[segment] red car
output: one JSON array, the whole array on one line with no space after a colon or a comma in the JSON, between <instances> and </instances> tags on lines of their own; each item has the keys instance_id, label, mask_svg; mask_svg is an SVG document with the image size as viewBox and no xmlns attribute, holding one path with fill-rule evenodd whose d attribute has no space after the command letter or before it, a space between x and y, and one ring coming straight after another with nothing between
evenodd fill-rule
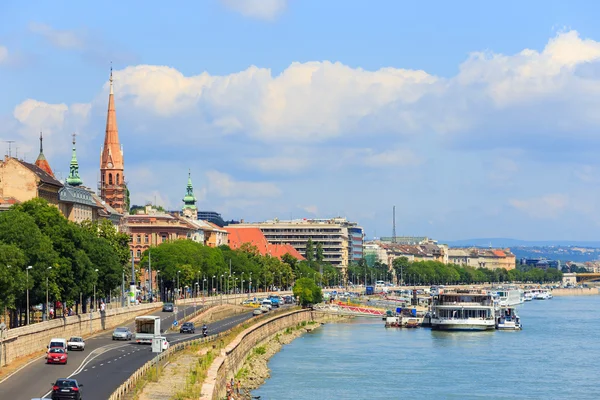
<instances>
[{"instance_id":1,"label":"red car","mask_svg":"<svg viewBox=\"0 0 600 400\"><path fill-rule=\"evenodd\" d=\"M49 349L47 356L47 363L50 364L67 364L68 355L63 348L60 348L54 347Z\"/></svg>"}]
</instances>

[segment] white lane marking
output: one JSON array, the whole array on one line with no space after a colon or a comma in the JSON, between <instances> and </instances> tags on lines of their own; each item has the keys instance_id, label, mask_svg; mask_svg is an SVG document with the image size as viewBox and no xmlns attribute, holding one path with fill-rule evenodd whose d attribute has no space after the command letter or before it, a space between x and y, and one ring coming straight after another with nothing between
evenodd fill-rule
<instances>
[{"instance_id":1,"label":"white lane marking","mask_svg":"<svg viewBox=\"0 0 600 400\"><path fill-rule=\"evenodd\" d=\"M89 370L87 369L86 369L82 372L87 372Z\"/></svg>"},{"instance_id":2,"label":"white lane marking","mask_svg":"<svg viewBox=\"0 0 600 400\"><path fill-rule=\"evenodd\" d=\"M105 364L101 363L100 366L103 366Z\"/></svg>"}]
</instances>

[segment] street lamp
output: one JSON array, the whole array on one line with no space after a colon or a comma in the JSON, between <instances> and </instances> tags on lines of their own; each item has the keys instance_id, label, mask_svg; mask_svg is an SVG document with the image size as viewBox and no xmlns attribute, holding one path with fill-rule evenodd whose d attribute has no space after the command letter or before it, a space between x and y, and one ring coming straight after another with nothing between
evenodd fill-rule
<instances>
[{"instance_id":1,"label":"street lamp","mask_svg":"<svg viewBox=\"0 0 600 400\"><path fill-rule=\"evenodd\" d=\"M96 289L97 277L96 275L96 280L94 282L94 305L93 309L96 310ZM98 269L95 269L96 274L98 271Z\"/></svg>"},{"instance_id":2,"label":"street lamp","mask_svg":"<svg viewBox=\"0 0 600 400\"><path fill-rule=\"evenodd\" d=\"M211 293L215 294L214 293L215 291L214 288L214 280L216 276L213 275L212 277L211 284Z\"/></svg>"},{"instance_id":3,"label":"street lamp","mask_svg":"<svg viewBox=\"0 0 600 400\"><path fill-rule=\"evenodd\" d=\"M26 269L26 290L27 314L26 313L27 321L27 325L31 324L30 323L30 316L29 297L28 277L28 271L33 268L32 266L28 266Z\"/></svg>"},{"instance_id":4,"label":"street lamp","mask_svg":"<svg viewBox=\"0 0 600 400\"><path fill-rule=\"evenodd\" d=\"M156 273L156 284L159 295L158 296L159 301L162 301L162 289L159 282L160 282L159 279L160 270L157 270Z\"/></svg>"},{"instance_id":5,"label":"street lamp","mask_svg":"<svg viewBox=\"0 0 600 400\"><path fill-rule=\"evenodd\" d=\"M250 274L249 285L250 285L249 287L249 291L251 294L252 290L252 272L248 273Z\"/></svg>"},{"instance_id":6,"label":"street lamp","mask_svg":"<svg viewBox=\"0 0 600 400\"><path fill-rule=\"evenodd\" d=\"M205 297L205 285L207 280L205 276L203 279L202 295L202 297Z\"/></svg>"},{"instance_id":7,"label":"street lamp","mask_svg":"<svg viewBox=\"0 0 600 400\"><path fill-rule=\"evenodd\" d=\"M181 271L179 269L177 272L177 287L176 294L177 292L177 297L180 297L179 280L179 275Z\"/></svg>"},{"instance_id":8,"label":"street lamp","mask_svg":"<svg viewBox=\"0 0 600 400\"><path fill-rule=\"evenodd\" d=\"M48 315L49 297L49 293L48 295L49 289L49 280L48 282L49 273L47 272L46 280L47 285L46 296L46 320L48 320ZM47 268L47 271L48 271L52 269L51 265L50 267Z\"/></svg>"}]
</instances>

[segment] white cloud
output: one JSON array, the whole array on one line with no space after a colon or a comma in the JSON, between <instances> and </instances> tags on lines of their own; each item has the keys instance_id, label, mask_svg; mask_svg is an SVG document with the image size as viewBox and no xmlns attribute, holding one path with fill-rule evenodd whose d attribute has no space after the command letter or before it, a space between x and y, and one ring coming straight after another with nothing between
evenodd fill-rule
<instances>
[{"instance_id":1,"label":"white cloud","mask_svg":"<svg viewBox=\"0 0 600 400\"><path fill-rule=\"evenodd\" d=\"M207 190L209 194L215 194L220 197L227 198L253 198L276 197L281 195L281 190L275 184L268 182L259 182L237 181L228 174L213 170L205 172L208 180Z\"/></svg>"},{"instance_id":2,"label":"white cloud","mask_svg":"<svg viewBox=\"0 0 600 400\"><path fill-rule=\"evenodd\" d=\"M0 45L0 65L7 62L8 60L9 55L8 50L5 46Z\"/></svg>"},{"instance_id":3,"label":"white cloud","mask_svg":"<svg viewBox=\"0 0 600 400\"><path fill-rule=\"evenodd\" d=\"M301 208L308 213L315 215L318 215L318 207L315 205L310 205L302 207Z\"/></svg>"},{"instance_id":4,"label":"white cloud","mask_svg":"<svg viewBox=\"0 0 600 400\"><path fill-rule=\"evenodd\" d=\"M569 196L562 194L549 194L524 200L514 199L509 200L509 204L513 207L525 213L531 217L541 219L555 219L566 209L569 204Z\"/></svg>"},{"instance_id":5,"label":"white cloud","mask_svg":"<svg viewBox=\"0 0 600 400\"><path fill-rule=\"evenodd\" d=\"M424 161L409 149L401 148L396 148L398 149L387 150L378 153L370 149L366 150L367 155L364 157L363 161L365 165L373 167L383 167L400 166L419 165Z\"/></svg>"},{"instance_id":6,"label":"white cloud","mask_svg":"<svg viewBox=\"0 0 600 400\"><path fill-rule=\"evenodd\" d=\"M46 24L41 23L31 22L29 25L29 31L36 34L40 35L50 42L54 46L63 49L73 49L80 50L85 47L85 42L81 35L73 31L65 30L58 30Z\"/></svg>"},{"instance_id":7,"label":"white cloud","mask_svg":"<svg viewBox=\"0 0 600 400\"><path fill-rule=\"evenodd\" d=\"M255 158L251 158L247 160L247 164L261 171L269 173L290 174L298 173L304 170L309 166L311 162L308 158L302 157L295 157L291 155L287 156L283 155L279 156L271 156Z\"/></svg>"},{"instance_id":8,"label":"white cloud","mask_svg":"<svg viewBox=\"0 0 600 400\"><path fill-rule=\"evenodd\" d=\"M248 17L266 20L274 20L284 11L287 5L287 0L220 0L227 7Z\"/></svg>"}]
</instances>

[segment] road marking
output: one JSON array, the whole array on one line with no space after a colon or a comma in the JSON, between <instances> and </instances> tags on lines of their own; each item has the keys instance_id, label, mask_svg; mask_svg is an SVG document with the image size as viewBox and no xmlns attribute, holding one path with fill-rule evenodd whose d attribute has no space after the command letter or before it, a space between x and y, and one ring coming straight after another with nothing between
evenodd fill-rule
<instances>
[{"instance_id":1,"label":"road marking","mask_svg":"<svg viewBox=\"0 0 600 400\"><path fill-rule=\"evenodd\" d=\"M105 364L101 363L100 366L103 366Z\"/></svg>"}]
</instances>

